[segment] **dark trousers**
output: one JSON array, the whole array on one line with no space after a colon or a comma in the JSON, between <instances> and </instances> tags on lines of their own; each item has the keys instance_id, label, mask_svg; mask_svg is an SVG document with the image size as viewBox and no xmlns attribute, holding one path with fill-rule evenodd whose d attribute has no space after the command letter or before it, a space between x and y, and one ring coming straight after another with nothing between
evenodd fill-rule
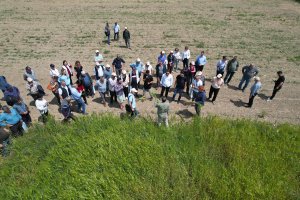
<instances>
[{"instance_id":1,"label":"dark trousers","mask_svg":"<svg viewBox=\"0 0 300 200\"><path fill-rule=\"evenodd\" d=\"M161 90L161 93L160 96L162 97L164 93L165 92L165 97L168 97L168 92L169 92L170 87L164 87L163 85ZM166 91L166 92L165 91Z\"/></svg>"},{"instance_id":2,"label":"dark trousers","mask_svg":"<svg viewBox=\"0 0 300 200\"><path fill-rule=\"evenodd\" d=\"M60 96L59 98L59 93L57 91L56 93L52 91L52 92L56 98L58 102L59 105L61 105Z\"/></svg>"},{"instance_id":3,"label":"dark trousers","mask_svg":"<svg viewBox=\"0 0 300 200\"><path fill-rule=\"evenodd\" d=\"M85 103L86 105L87 103L87 101L85 92L83 92L81 96L83 99Z\"/></svg>"},{"instance_id":4,"label":"dark trousers","mask_svg":"<svg viewBox=\"0 0 300 200\"><path fill-rule=\"evenodd\" d=\"M230 82L235 73L236 72L227 72L225 78L224 79L224 83L227 84Z\"/></svg>"},{"instance_id":5,"label":"dark trousers","mask_svg":"<svg viewBox=\"0 0 300 200\"><path fill-rule=\"evenodd\" d=\"M23 121L27 126L30 125L30 124L32 121L31 117L29 113L25 114L21 114L21 115Z\"/></svg>"},{"instance_id":6,"label":"dark trousers","mask_svg":"<svg viewBox=\"0 0 300 200\"><path fill-rule=\"evenodd\" d=\"M213 103L216 99L220 89L218 88L219 89L213 88L211 85L209 93L209 100L212 96L213 94L213 98L212 101Z\"/></svg>"},{"instance_id":7,"label":"dark trousers","mask_svg":"<svg viewBox=\"0 0 300 200\"><path fill-rule=\"evenodd\" d=\"M195 107L196 113L199 117L200 115L202 105L198 102L195 102Z\"/></svg>"},{"instance_id":8,"label":"dark trousers","mask_svg":"<svg viewBox=\"0 0 300 200\"><path fill-rule=\"evenodd\" d=\"M189 66L189 59L185 58L184 60L183 58L183 69L186 68L190 67Z\"/></svg>"},{"instance_id":9,"label":"dark trousers","mask_svg":"<svg viewBox=\"0 0 300 200\"><path fill-rule=\"evenodd\" d=\"M276 88L275 86L272 93L272 96L270 98L271 100L275 97L276 93L282 88L276 89Z\"/></svg>"},{"instance_id":10,"label":"dark trousers","mask_svg":"<svg viewBox=\"0 0 300 200\"><path fill-rule=\"evenodd\" d=\"M110 103L114 103L113 102L114 99L117 103L117 96L115 91L110 91Z\"/></svg>"},{"instance_id":11,"label":"dark trousers","mask_svg":"<svg viewBox=\"0 0 300 200\"><path fill-rule=\"evenodd\" d=\"M203 71L204 65L199 65L199 71L203 72L201 71Z\"/></svg>"},{"instance_id":12,"label":"dark trousers","mask_svg":"<svg viewBox=\"0 0 300 200\"><path fill-rule=\"evenodd\" d=\"M250 97L249 100L248 106L251 107L252 107L254 99L257 94L256 92L255 94Z\"/></svg>"},{"instance_id":13,"label":"dark trousers","mask_svg":"<svg viewBox=\"0 0 300 200\"><path fill-rule=\"evenodd\" d=\"M129 91L128 92L128 87L124 87L124 93L125 97L128 97Z\"/></svg>"},{"instance_id":14,"label":"dark trousers","mask_svg":"<svg viewBox=\"0 0 300 200\"><path fill-rule=\"evenodd\" d=\"M125 39L125 44L127 48L130 48L130 39Z\"/></svg>"},{"instance_id":15,"label":"dark trousers","mask_svg":"<svg viewBox=\"0 0 300 200\"><path fill-rule=\"evenodd\" d=\"M115 32L114 35L114 40L119 40L119 32Z\"/></svg>"},{"instance_id":16,"label":"dark trousers","mask_svg":"<svg viewBox=\"0 0 300 200\"><path fill-rule=\"evenodd\" d=\"M222 76L223 78L224 72L225 71L217 70L216 75L217 76L219 74L223 75Z\"/></svg>"},{"instance_id":17,"label":"dark trousers","mask_svg":"<svg viewBox=\"0 0 300 200\"><path fill-rule=\"evenodd\" d=\"M186 93L189 94L189 92L191 81L192 80L190 76L186 76Z\"/></svg>"},{"instance_id":18,"label":"dark trousers","mask_svg":"<svg viewBox=\"0 0 300 200\"><path fill-rule=\"evenodd\" d=\"M183 89L175 88L173 96L172 100L173 99L174 101L177 94L178 92L179 94L178 101L180 101L182 95Z\"/></svg>"},{"instance_id":19,"label":"dark trousers","mask_svg":"<svg viewBox=\"0 0 300 200\"><path fill-rule=\"evenodd\" d=\"M20 121L14 125L10 127L11 133L12 131L12 136L16 137L18 136L22 136L24 131L23 127L22 126L22 121Z\"/></svg>"}]
</instances>

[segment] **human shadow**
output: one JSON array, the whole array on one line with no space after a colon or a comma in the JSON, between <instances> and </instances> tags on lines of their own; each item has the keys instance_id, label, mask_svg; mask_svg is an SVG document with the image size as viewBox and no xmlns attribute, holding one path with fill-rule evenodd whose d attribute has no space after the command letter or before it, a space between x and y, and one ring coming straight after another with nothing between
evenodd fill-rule
<instances>
[{"instance_id":1,"label":"human shadow","mask_svg":"<svg viewBox=\"0 0 300 200\"><path fill-rule=\"evenodd\" d=\"M187 109L183 109L185 110L180 110L175 113L176 114L183 118L190 118L194 116L194 114Z\"/></svg>"},{"instance_id":2,"label":"human shadow","mask_svg":"<svg viewBox=\"0 0 300 200\"><path fill-rule=\"evenodd\" d=\"M259 93L257 96L261 98L262 100L266 100L270 97L268 96L263 93Z\"/></svg>"},{"instance_id":3,"label":"human shadow","mask_svg":"<svg viewBox=\"0 0 300 200\"><path fill-rule=\"evenodd\" d=\"M233 85L226 84L228 85L226 86L230 89L235 90L239 90L239 88Z\"/></svg>"},{"instance_id":4,"label":"human shadow","mask_svg":"<svg viewBox=\"0 0 300 200\"><path fill-rule=\"evenodd\" d=\"M51 101L50 100L49 104L54 105L58 105L58 102L56 97L53 97Z\"/></svg>"},{"instance_id":5,"label":"human shadow","mask_svg":"<svg viewBox=\"0 0 300 200\"><path fill-rule=\"evenodd\" d=\"M123 48L127 48L127 46L125 45L121 45L118 47Z\"/></svg>"},{"instance_id":6,"label":"human shadow","mask_svg":"<svg viewBox=\"0 0 300 200\"><path fill-rule=\"evenodd\" d=\"M247 103L245 102L244 102L240 99L236 101L231 99L230 100L231 104L232 103L237 107L245 107L243 106Z\"/></svg>"}]
</instances>

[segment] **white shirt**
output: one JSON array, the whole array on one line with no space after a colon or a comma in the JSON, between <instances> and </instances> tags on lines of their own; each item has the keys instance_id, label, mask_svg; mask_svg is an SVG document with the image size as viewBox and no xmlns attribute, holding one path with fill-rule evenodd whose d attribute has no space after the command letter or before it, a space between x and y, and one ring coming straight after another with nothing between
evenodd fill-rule
<instances>
[{"instance_id":1,"label":"white shirt","mask_svg":"<svg viewBox=\"0 0 300 200\"><path fill-rule=\"evenodd\" d=\"M182 55L182 59L186 59L184 58L189 59L190 57L190 50L189 49L184 51L183 51Z\"/></svg>"},{"instance_id":2,"label":"white shirt","mask_svg":"<svg viewBox=\"0 0 300 200\"><path fill-rule=\"evenodd\" d=\"M149 71L150 76L152 73L152 67L153 69L152 65L146 66L148 65L144 65L143 68L144 73L146 70L150 70Z\"/></svg>"},{"instance_id":3,"label":"white shirt","mask_svg":"<svg viewBox=\"0 0 300 200\"><path fill-rule=\"evenodd\" d=\"M114 32L116 33L120 31L120 27L117 23L117 25L114 25Z\"/></svg>"},{"instance_id":4,"label":"white shirt","mask_svg":"<svg viewBox=\"0 0 300 200\"><path fill-rule=\"evenodd\" d=\"M66 74L69 78L70 76L68 72L68 69L72 75L73 74L72 70L69 65L66 66L62 65L64 66L60 67L66 71Z\"/></svg>"},{"instance_id":5,"label":"white shirt","mask_svg":"<svg viewBox=\"0 0 300 200\"><path fill-rule=\"evenodd\" d=\"M95 54L94 59L95 62L99 62L99 63L103 62L103 57L99 52L99 54L97 57Z\"/></svg>"},{"instance_id":6,"label":"white shirt","mask_svg":"<svg viewBox=\"0 0 300 200\"><path fill-rule=\"evenodd\" d=\"M161 81L162 86L167 87L171 87L173 84L173 76L174 75L170 74L168 76L165 74L163 74Z\"/></svg>"},{"instance_id":7,"label":"white shirt","mask_svg":"<svg viewBox=\"0 0 300 200\"><path fill-rule=\"evenodd\" d=\"M104 76L104 72L103 71L102 66L99 66L98 70L97 68L98 74L99 78L100 77ZM96 77L96 67L94 70L94 74Z\"/></svg>"},{"instance_id":8,"label":"white shirt","mask_svg":"<svg viewBox=\"0 0 300 200\"><path fill-rule=\"evenodd\" d=\"M48 110L48 104L46 100L44 99L40 100L38 98L35 102L36 107L40 112L42 114L47 112Z\"/></svg>"},{"instance_id":9,"label":"white shirt","mask_svg":"<svg viewBox=\"0 0 300 200\"><path fill-rule=\"evenodd\" d=\"M224 83L223 79L222 78L218 79L217 77L214 77L212 81L212 85L211 86L216 89L219 89Z\"/></svg>"},{"instance_id":10,"label":"white shirt","mask_svg":"<svg viewBox=\"0 0 300 200\"><path fill-rule=\"evenodd\" d=\"M181 54L178 50L177 53L175 50L174 55L177 60L181 60Z\"/></svg>"},{"instance_id":11,"label":"white shirt","mask_svg":"<svg viewBox=\"0 0 300 200\"><path fill-rule=\"evenodd\" d=\"M192 82L193 90L193 91L198 92L199 90L198 91L199 86L203 86L203 84L202 80L199 79L198 81L195 79L194 78Z\"/></svg>"},{"instance_id":12,"label":"white shirt","mask_svg":"<svg viewBox=\"0 0 300 200\"><path fill-rule=\"evenodd\" d=\"M56 76L59 77L60 75L59 71L55 68L54 70L52 69L50 69L50 76L52 77Z\"/></svg>"},{"instance_id":13,"label":"white shirt","mask_svg":"<svg viewBox=\"0 0 300 200\"><path fill-rule=\"evenodd\" d=\"M62 95L62 88L63 88L67 91L68 97L69 95L69 91L67 86L63 87L62 85L59 89L58 87L58 91L59 95Z\"/></svg>"},{"instance_id":14,"label":"white shirt","mask_svg":"<svg viewBox=\"0 0 300 200\"><path fill-rule=\"evenodd\" d=\"M117 78L114 79L114 80L111 78L109 78L108 82L109 80L109 85L108 83L109 87L110 92L111 91L115 91L114 86L115 86L117 82Z\"/></svg>"},{"instance_id":15,"label":"white shirt","mask_svg":"<svg viewBox=\"0 0 300 200\"><path fill-rule=\"evenodd\" d=\"M219 60L216 66L217 68L217 70L224 71L226 66L227 66L227 59L226 61L220 60Z\"/></svg>"}]
</instances>

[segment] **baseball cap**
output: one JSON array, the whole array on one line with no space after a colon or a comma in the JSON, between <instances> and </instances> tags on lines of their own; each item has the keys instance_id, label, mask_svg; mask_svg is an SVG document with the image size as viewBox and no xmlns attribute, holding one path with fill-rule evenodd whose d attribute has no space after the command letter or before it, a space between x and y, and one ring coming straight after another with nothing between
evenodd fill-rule
<instances>
[{"instance_id":1,"label":"baseball cap","mask_svg":"<svg viewBox=\"0 0 300 200\"><path fill-rule=\"evenodd\" d=\"M135 93L139 92L134 88L133 87L130 91L134 93Z\"/></svg>"}]
</instances>

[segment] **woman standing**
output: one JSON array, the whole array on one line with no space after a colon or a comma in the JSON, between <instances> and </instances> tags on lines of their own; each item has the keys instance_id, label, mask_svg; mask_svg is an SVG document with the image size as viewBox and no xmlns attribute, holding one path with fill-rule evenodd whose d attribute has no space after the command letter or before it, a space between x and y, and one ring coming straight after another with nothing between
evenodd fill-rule
<instances>
[{"instance_id":1,"label":"woman standing","mask_svg":"<svg viewBox=\"0 0 300 200\"><path fill-rule=\"evenodd\" d=\"M216 99L219 92L221 86L224 85L224 80L223 82L222 76L223 75L219 74L217 76L213 78L211 87L209 92L209 96L208 101L212 96L213 95L212 103L214 104L214 102Z\"/></svg>"}]
</instances>

